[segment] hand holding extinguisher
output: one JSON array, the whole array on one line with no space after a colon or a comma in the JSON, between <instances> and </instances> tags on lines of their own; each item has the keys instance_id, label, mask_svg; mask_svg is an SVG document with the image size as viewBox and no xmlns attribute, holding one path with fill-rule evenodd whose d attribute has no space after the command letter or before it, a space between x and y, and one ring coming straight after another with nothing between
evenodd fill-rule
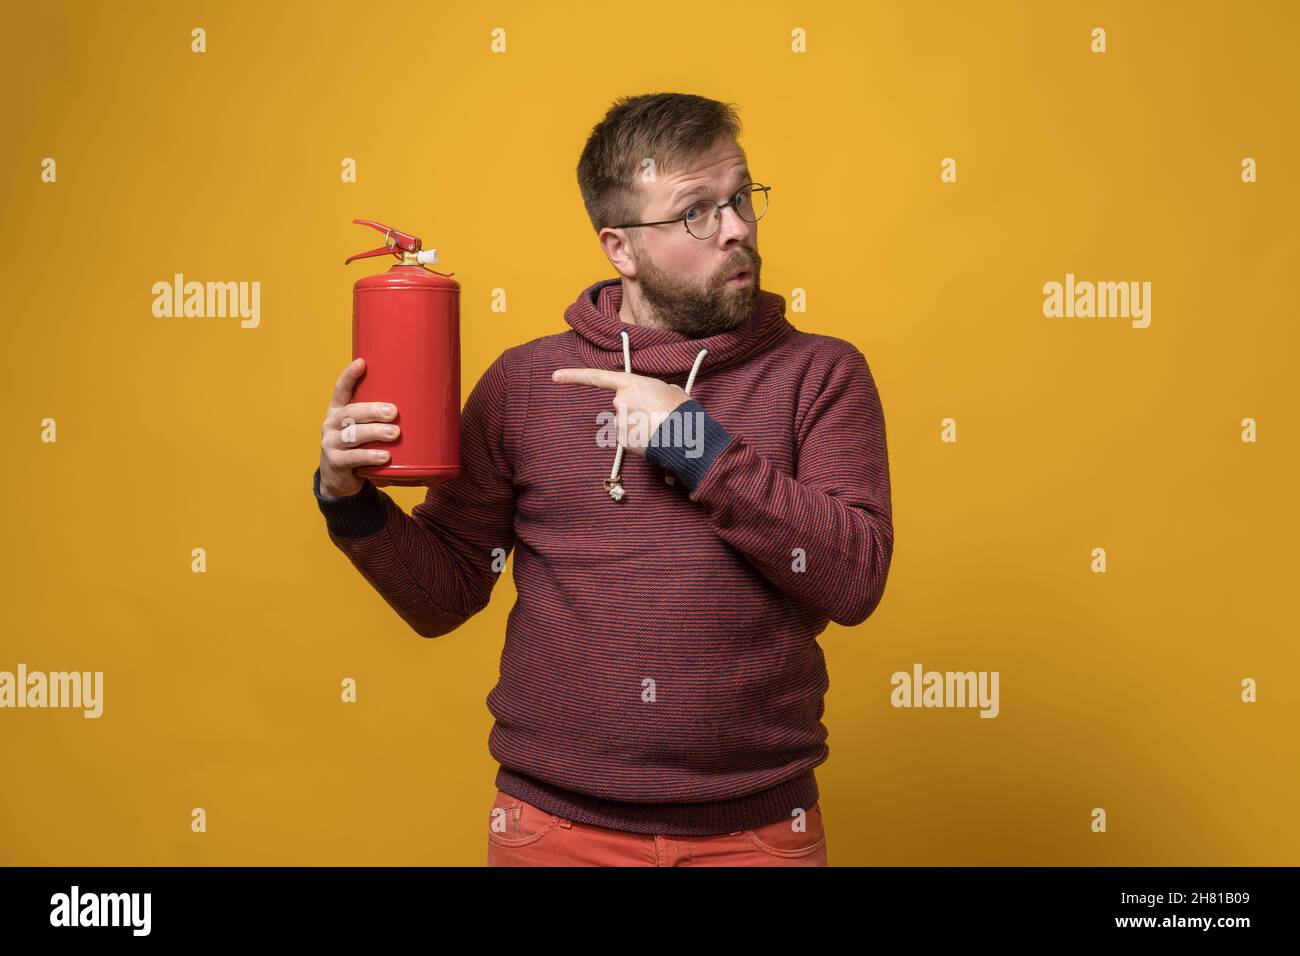
<instances>
[{"instance_id":1,"label":"hand holding extinguisher","mask_svg":"<svg viewBox=\"0 0 1300 956\"><path fill-rule=\"evenodd\" d=\"M377 485L436 485L460 474L459 282L427 267L437 262L437 250L422 250L422 239L370 220L353 220L386 233L384 246L349 257L346 261L392 253L400 261L385 273L358 279L353 288L353 360L337 380L322 430L321 492L328 497L346 497L360 491L367 476Z\"/></svg>"},{"instance_id":2,"label":"hand holding extinguisher","mask_svg":"<svg viewBox=\"0 0 1300 956\"><path fill-rule=\"evenodd\" d=\"M387 449L358 446L378 441L393 442L400 436L400 426L394 424L398 410L394 404L385 402L353 403L352 398L357 381L365 371L363 359L357 358L345 368L336 383L322 428L320 471L320 490L323 497L330 498L348 497L362 490L365 479L356 475L355 470L362 467L386 464L391 456Z\"/></svg>"}]
</instances>

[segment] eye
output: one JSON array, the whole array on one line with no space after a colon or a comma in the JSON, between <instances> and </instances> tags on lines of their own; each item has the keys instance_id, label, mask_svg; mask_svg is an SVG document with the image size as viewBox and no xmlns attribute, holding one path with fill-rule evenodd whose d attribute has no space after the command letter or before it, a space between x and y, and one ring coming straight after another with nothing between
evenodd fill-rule
<instances>
[{"instance_id":1,"label":"eye","mask_svg":"<svg viewBox=\"0 0 1300 956\"><path fill-rule=\"evenodd\" d=\"M688 222L694 221L705 216L712 204L710 203L699 202L687 209L684 216Z\"/></svg>"}]
</instances>

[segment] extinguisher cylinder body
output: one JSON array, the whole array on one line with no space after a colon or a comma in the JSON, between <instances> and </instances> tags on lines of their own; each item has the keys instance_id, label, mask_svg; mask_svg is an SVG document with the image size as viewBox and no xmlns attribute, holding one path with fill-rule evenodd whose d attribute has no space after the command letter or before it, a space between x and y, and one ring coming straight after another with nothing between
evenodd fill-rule
<instances>
[{"instance_id":1,"label":"extinguisher cylinder body","mask_svg":"<svg viewBox=\"0 0 1300 956\"><path fill-rule=\"evenodd\" d=\"M398 439L363 442L355 447L389 450L391 459L384 464L357 468L354 473L384 484L435 486L460 474L460 418L459 283L416 264L399 264L382 274L362 278L355 283L353 298L353 356L365 358L366 368L354 392L353 402L382 402L397 406L397 418L390 421L401 428Z\"/></svg>"}]
</instances>

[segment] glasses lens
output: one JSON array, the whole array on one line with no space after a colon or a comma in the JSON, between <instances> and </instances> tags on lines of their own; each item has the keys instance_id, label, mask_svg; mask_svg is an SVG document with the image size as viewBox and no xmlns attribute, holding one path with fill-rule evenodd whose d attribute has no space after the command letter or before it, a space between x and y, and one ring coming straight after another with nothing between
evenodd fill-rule
<instances>
[{"instance_id":1,"label":"glasses lens","mask_svg":"<svg viewBox=\"0 0 1300 956\"><path fill-rule=\"evenodd\" d=\"M765 213L767 206L767 191L756 185L751 185L741 190L738 196L736 207L741 218L748 222L756 222Z\"/></svg>"},{"instance_id":2,"label":"glasses lens","mask_svg":"<svg viewBox=\"0 0 1300 956\"><path fill-rule=\"evenodd\" d=\"M685 214L685 218L688 231L694 236L702 239L710 237L716 230L718 223L717 207L715 203L708 201L702 201L689 208Z\"/></svg>"}]
</instances>

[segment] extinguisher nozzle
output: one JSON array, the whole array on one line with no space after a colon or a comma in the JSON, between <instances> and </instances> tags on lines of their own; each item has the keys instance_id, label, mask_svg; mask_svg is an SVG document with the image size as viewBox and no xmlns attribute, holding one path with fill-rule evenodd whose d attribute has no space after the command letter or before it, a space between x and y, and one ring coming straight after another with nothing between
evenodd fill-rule
<instances>
[{"instance_id":1,"label":"extinguisher nozzle","mask_svg":"<svg viewBox=\"0 0 1300 956\"><path fill-rule=\"evenodd\" d=\"M432 265L437 263L438 259L438 253L436 249L419 250L416 254L417 263L421 265Z\"/></svg>"}]
</instances>

